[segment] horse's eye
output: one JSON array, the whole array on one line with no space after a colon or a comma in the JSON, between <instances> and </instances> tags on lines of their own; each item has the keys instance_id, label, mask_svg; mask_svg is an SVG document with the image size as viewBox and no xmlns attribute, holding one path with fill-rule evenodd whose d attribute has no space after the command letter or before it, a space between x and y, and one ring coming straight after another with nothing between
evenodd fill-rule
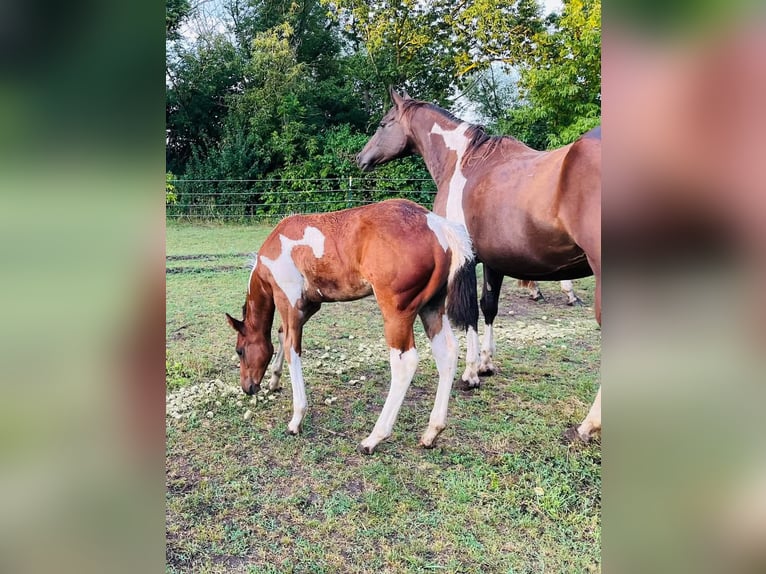
<instances>
[{"instance_id":1,"label":"horse's eye","mask_svg":"<svg viewBox=\"0 0 766 574\"><path fill-rule=\"evenodd\" d=\"M386 124L385 122L380 122L379 127L381 128L385 128Z\"/></svg>"},{"instance_id":2,"label":"horse's eye","mask_svg":"<svg viewBox=\"0 0 766 574\"><path fill-rule=\"evenodd\" d=\"M236 350L237 356L238 354L241 358L243 356L244 350L243 348L237 348Z\"/></svg>"}]
</instances>

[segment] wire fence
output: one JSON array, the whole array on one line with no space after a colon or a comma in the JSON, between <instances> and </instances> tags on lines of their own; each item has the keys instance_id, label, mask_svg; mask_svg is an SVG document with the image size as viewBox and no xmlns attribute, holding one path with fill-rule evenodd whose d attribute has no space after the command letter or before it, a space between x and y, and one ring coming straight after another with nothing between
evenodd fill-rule
<instances>
[{"instance_id":1,"label":"wire fence","mask_svg":"<svg viewBox=\"0 0 766 574\"><path fill-rule=\"evenodd\" d=\"M327 212L373 203L392 198L406 198L431 208L437 190L432 179L420 178L395 179L366 177L335 177L331 178L260 179L170 179L166 192L166 217L178 220L211 220L244 221L281 218L289 214Z\"/></svg>"}]
</instances>

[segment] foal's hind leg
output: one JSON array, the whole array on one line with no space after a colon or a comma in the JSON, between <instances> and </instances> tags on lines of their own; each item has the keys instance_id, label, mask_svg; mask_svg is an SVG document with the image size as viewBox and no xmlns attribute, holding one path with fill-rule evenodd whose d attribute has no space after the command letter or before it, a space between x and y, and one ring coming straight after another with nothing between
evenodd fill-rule
<instances>
[{"instance_id":1,"label":"foal's hind leg","mask_svg":"<svg viewBox=\"0 0 766 574\"><path fill-rule=\"evenodd\" d=\"M269 390L274 391L281 389L281 378L285 356L284 347L284 329L281 325L278 331L278 340L279 346L274 361L272 369L272 374L268 386Z\"/></svg>"},{"instance_id":2,"label":"foal's hind leg","mask_svg":"<svg viewBox=\"0 0 766 574\"><path fill-rule=\"evenodd\" d=\"M504 276L500 273L491 269L485 263L484 268L484 279L482 296L480 301L482 313L485 320L485 331L481 350L480 361L478 372L482 375L490 375L496 373L497 369L493 362L493 358L496 348L493 333L493 323L497 314L500 290Z\"/></svg>"},{"instance_id":3,"label":"foal's hind leg","mask_svg":"<svg viewBox=\"0 0 766 574\"><path fill-rule=\"evenodd\" d=\"M388 395L382 410L370 435L360 443L359 450L364 454L372 454L375 448L380 442L389 437L404 399L407 390L414 376L418 361L418 355L415 347L413 327L414 315L402 315L390 307L380 304L384 316L385 330L385 336L390 349L391 383Z\"/></svg>"},{"instance_id":4,"label":"foal's hind leg","mask_svg":"<svg viewBox=\"0 0 766 574\"><path fill-rule=\"evenodd\" d=\"M420 316L429 340L439 375L439 381L433 409L430 416L428 427L421 438L420 444L427 448L433 448L435 440L445 427L449 400L453 380L457 371L458 351L457 341L442 307L431 307L421 310Z\"/></svg>"}]
</instances>

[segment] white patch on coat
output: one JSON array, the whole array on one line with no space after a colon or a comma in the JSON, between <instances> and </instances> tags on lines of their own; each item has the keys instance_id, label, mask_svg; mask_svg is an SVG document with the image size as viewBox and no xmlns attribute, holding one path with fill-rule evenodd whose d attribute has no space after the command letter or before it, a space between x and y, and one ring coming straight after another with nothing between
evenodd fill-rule
<instances>
[{"instance_id":1,"label":"white patch on coat","mask_svg":"<svg viewBox=\"0 0 766 574\"><path fill-rule=\"evenodd\" d=\"M307 400L304 381L302 373L302 366L300 357L291 346L290 353L289 369L293 396L293 416L291 420L288 424L288 429L295 434L299 433L302 421L307 409Z\"/></svg>"},{"instance_id":2,"label":"white patch on coat","mask_svg":"<svg viewBox=\"0 0 766 574\"><path fill-rule=\"evenodd\" d=\"M464 225L450 221L431 212L429 212L426 217L428 225L437 238L440 245L445 251L451 249L451 256L449 275L449 281L451 281L456 271L462 267L465 263L473 259L473 249L471 240Z\"/></svg>"},{"instance_id":3,"label":"white patch on coat","mask_svg":"<svg viewBox=\"0 0 766 574\"><path fill-rule=\"evenodd\" d=\"M295 264L291 255L293 248L300 246L309 246L317 260L323 256L325 236L315 227L307 226L301 239L294 240L280 234L281 251L278 257L274 260L261 256L263 263L271 272L278 286L286 296L293 307L301 296L304 290L305 279Z\"/></svg>"},{"instance_id":4,"label":"white patch on coat","mask_svg":"<svg viewBox=\"0 0 766 574\"><path fill-rule=\"evenodd\" d=\"M442 222L444 220L433 212L429 212L426 216L428 226L436 236L439 243L444 250L446 252L449 247Z\"/></svg>"},{"instance_id":5,"label":"white patch on coat","mask_svg":"<svg viewBox=\"0 0 766 574\"><path fill-rule=\"evenodd\" d=\"M248 295L250 292L250 288L252 280L253 275L256 269L258 261L258 254L254 252L251 256L250 262L251 270L249 277L248 284Z\"/></svg>"},{"instance_id":6,"label":"white patch on coat","mask_svg":"<svg viewBox=\"0 0 766 574\"><path fill-rule=\"evenodd\" d=\"M465 226L465 216L463 210L463 192L467 180L462 171L462 161L469 142L465 134L470 124L463 122L452 130L445 130L437 123L433 124L430 134L441 135L447 148L456 152L456 161L454 171L449 183L449 190L446 209L446 216L448 220L458 222Z\"/></svg>"}]
</instances>

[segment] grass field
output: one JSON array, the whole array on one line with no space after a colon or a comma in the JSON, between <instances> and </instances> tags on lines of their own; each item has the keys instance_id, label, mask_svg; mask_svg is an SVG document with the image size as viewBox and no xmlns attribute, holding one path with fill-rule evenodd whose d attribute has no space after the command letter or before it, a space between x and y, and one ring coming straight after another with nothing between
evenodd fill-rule
<instances>
[{"instance_id":1,"label":"grass field","mask_svg":"<svg viewBox=\"0 0 766 574\"><path fill-rule=\"evenodd\" d=\"M374 300L327 305L305 326L303 364L310 407L300 438L285 434L292 407L287 367L282 392L257 396L255 401L240 392L233 333L224 320L224 311L240 318L248 274L246 254L256 250L272 226L185 225L167 224L167 415L166 504L167 572L338 573L342 572L579 573L600 571L600 445L563 445L560 433L584 416L598 386L600 335L589 307L569 308L554 282L541 285L548 301L534 303L508 278L504 284L496 326L498 375L484 379L481 388L470 392L453 389L447 427L432 450L417 448L419 436L426 427L436 388L437 373L421 325L415 325L420 364L390 439L370 457L356 453L357 443L371 431L389 388L388 350L382 335L382 322ZM574 282L577 292L587 305L592 304L593 278ZM463 370L464 336L458 334L462 349L459 373Z\"/></svg>"}]
</instances>

